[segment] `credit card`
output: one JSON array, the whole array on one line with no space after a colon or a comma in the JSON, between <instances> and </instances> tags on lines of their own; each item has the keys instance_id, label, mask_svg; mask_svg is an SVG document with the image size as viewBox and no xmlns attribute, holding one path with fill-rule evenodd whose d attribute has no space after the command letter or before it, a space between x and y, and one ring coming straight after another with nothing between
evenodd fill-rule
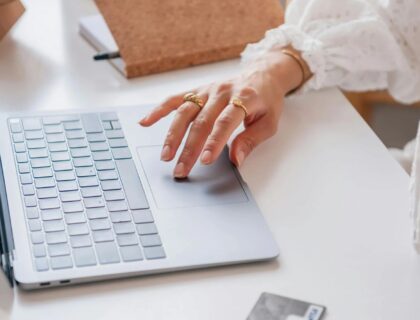
<instances>
[{"instance_id":1,"label":"credit card","mask_svg":"<svg viewBox=\"0 0 420 320\"><path fill-rule=\"evenodd\" d=\"M256 304L247 318L247 320L321 320L325 312L326 308L320 305L272 294L268 293L262 293Z\"/></svg>"}]
</instances>

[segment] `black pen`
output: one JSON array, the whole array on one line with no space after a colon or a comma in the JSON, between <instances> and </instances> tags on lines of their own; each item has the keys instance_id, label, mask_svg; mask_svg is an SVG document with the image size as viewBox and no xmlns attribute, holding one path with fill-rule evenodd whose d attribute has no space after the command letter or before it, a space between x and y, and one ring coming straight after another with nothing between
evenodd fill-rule
<instances>
[{"instance_id":1,"label":"black pen","mask_svg":"<svg viewBox=\"0 0 420 320\"><path fill-rule=\"evenodd\" d=\"M107 60L111 59L120 58L121 57L119 52L117 51L115 52L102 52L95 55L94 55L93 59L96 61L103 60Z\"/></svg>"}]
</instances>

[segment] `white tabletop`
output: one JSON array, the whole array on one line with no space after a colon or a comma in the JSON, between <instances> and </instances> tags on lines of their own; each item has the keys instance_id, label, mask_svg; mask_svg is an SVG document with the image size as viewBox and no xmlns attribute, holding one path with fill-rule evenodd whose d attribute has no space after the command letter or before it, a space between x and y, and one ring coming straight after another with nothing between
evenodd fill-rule
<instances>
[{"instance_id":1,"label":"white tabletop","mask_svg":"<svg viewBox=\"0 0 420 320\"><path fill-rule=\"evenodd\" d=\"M337 90L327 90L287 101L278 134L256 150L241 170L263 212L280 247L281 255L277 261L142 277L32 292L9 288L4 278L0 275L0 318L21 320L52 319L183 319L245 319L261 292L266 291L327 305L327 319L354 320L359 319L375 320L416 319L420 318L420 259L411 247L411 222L408 215L408 177L388 154L386 149ZM84 0L26 0L28 11L11 33L0 44L0 110L54 109L59 108L88 108L92 106L121 106L157 101L169 94L235 75L238 71L238 61L230 61L127 81L106 62L92 62L93 49L79 37L77 23L79 17L97 12L93 2Z\"/></svg>"}]
</instances>

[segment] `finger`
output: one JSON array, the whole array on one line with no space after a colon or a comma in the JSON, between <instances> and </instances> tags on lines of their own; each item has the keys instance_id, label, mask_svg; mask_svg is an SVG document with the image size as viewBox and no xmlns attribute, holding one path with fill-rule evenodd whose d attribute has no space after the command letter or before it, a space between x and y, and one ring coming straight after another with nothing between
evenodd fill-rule
<instances>
[{"instance_id":1,"label":"finger","mask_svg":"<svg viewBox=\"0 0 420 320\"><path fill-rule=\"evenodd\" d=\"M204 164L211 164L218 158L227 142L229 138L237 127L241 124L245 117L245 114L243 110L231 104L229 104L223 111L217 119L214 125L213 129L206 142L203 149L200 160Z\"/></svg>"},{"instance_id":2,"label":"finger","mask_svg":"<svg viewBox=\"0 0 420 320\"><path fill-rule=\"evenodd\" d=\"M177 109L176 113L168 131L162 150L161 156L161 160L168 161L173 159L186 133L191 122L195 119L197 115L201 110L199 106L192 102L185 102Z\"/></svg>"},{"instance_id":3,"label":"finger","mask_svg":"<svg viewBox=\"0 0 420 320\"><path fill-rule=\"evenodd\" d=\"M158 106L154 108L151 112L139 121L139 124L143 126L150 126L152 125L175 110L184 102L183 97L188 92L184 92L179 94L172 96L168 98ZM195 92L194 90L190 92Z\"/></svg>"},{"instance_id":4,"label":"finger","mask_svg":"<svg viewBox=\"0 0 420 320\"><path fill-rule=\"evenodd\" d=\"M247 126L245 130L241 133L233 140L230 150L230 158L233 163L238 167L242 164L246 157L262 142L266 140L275 134L277 130L277 125L278 119L273 117L272 115L267 114Z\"/></svg>"},{"instance_id":5,"label":"finger","mask_svg":"<svg viewBox=\"0 0 420 320\"><path fill-rule=\"evenodd\" d=\"M206 140L212 130L214 122L228 103L230 94L226 93L221 94L213 93L212 92L207 103L192 123L185 145L174 170L174 176L177 178L184 178L188 175L199 156Z\"/></svg>"}]
</instances>

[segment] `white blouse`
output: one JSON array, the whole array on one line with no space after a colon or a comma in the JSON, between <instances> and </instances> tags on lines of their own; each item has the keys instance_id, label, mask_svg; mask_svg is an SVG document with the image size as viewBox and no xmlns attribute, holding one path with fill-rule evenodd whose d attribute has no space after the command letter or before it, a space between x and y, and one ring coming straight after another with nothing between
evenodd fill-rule
<instances>
[{"instance_id":1,"label":"white blouse","mask_svg":"<svg viewBox=\"0 0 420 320\"><path fill-rule=\"evenodd\" d=\"M281 47L291 44L295 49L299 50L313 73L312 77L299 92L333 86L337 86L348 91L361 91L387 89L394 98L405 103L411 103L420 100L420 0L293 0L286 10L285 24L267 32L265 38L258 43L248 45L242 55L242 61L246 63L261 56L273 47ZM414 224L414 245L420 254L420 131L418 132L410 186L411 196L411 212Z\"/></svg>"}]
</instances>

